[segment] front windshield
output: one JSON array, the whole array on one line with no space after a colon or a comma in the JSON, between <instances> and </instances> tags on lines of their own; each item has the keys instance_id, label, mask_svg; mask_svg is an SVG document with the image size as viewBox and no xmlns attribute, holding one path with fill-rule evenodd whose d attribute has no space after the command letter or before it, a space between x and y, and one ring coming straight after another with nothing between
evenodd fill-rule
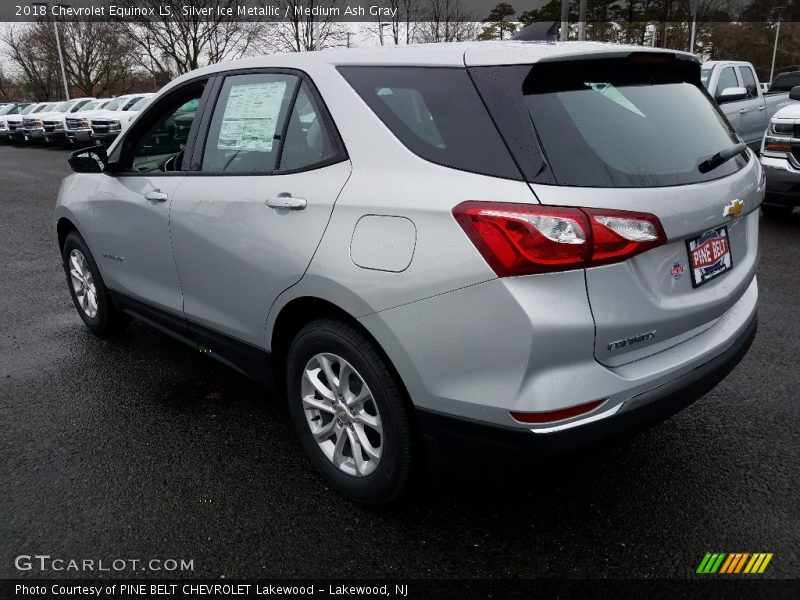
<instances>
[{"instance_id":1,"label":"front windshield","mask_svg":"<svg viewBox=\"0 0 800 600\"><path fill-rule=\"evenodd\" d=\"M81 110L87 111L95 109L99 103L96 101L91 101L89 102L83 106Z\"/></svg>"},{"instance_id":2,"label":"front windshield","mask_svg":"<svg viewBox=\"0 0 800 600\"><path fill-rule=\"evenodd\" d=\"M150 99L149 97L143 97L129 108L126 110L131 111L139 111L143 109L148 103Z\"/></svg>"},{"instance_id":3,"label":"front windshield","mask_svg":"<svg viewBox=\"0 0 800 600\"><path fill-rule=\"evenodd\" d=\"M704 86L707 90L709 85L712 69L709 68L705 69L701 69L701 81Z\"/></svg>"},{"instance_id":4,"label":"front windshield","mask_svg":"<svg viewBox=\"0 0 800 600\"><path fill-rule=\"evenodd\" d=\"M131 98L125 103L121 109L122 111L126 111L130 110L131 106L132 106L138 102L143 97L137 96L133 98Z\"/></svg>"},{"instance_id":5,"label":"front windshield","mask_svg":"<svg viewBox=\"0 0 800 600\"><path fill-rule=\"evenodd\" d=\"M128 100L126 98L116 98L109 103L104 109L110 111L117 111L124 101Z\"/></svg>"},{"instance_id":6,"label":"front windshield","mask_svg":"<svg viewBox=\"0 0 800 600\"><path fill-rule=\"evenodd\" d=\"M75 101L66 101L61 104L56 108L54 112L66 112L74 105Z\"/></svg>"},{"instance_id":7,"label":"front windshield","mask_svg":"<svg viewBox=\"0 0 800 600\"><path fill-rule=\"evenodd\" d=\"M33 112L37 113L46 112L52 111L55 105L55 104L50 103L52 104L46 104L41 106Z\"/></svg>"},{"instance_id":8,"label":"front windshield","mask_svg":"<svg viewBox=\"0 0 800 600\"><path fill-rule=\"evenodd\" d=\"M28 106L19 114L23 115L26 115L31 112L36 108L36 104L32 104Z\"/></svg>"},{"instance_id":9,"label":"front windshield","mask_svg":"<svg viewBox=\"0 0 800 600\"><path fill-rule=\"evenodd\" d=\"M0 110L0 115L6 115L12 112L17 107L15 106L17 105L11 104L3 106Z\"/></svg>"}]
</instances>

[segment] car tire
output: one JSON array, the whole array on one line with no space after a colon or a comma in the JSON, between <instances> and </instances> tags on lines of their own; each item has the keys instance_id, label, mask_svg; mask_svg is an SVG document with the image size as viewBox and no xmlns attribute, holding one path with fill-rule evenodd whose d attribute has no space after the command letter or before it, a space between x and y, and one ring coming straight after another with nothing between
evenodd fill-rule
<instances>
[{"instance_id":1,"label":"car tire","mask_svg":"<svg viewBox=\"0 0 800 600\"><path fill-rule=\"evenodd\" d=\"M111 335L121 331L129 321L129 318L117 310L110 298L95 261L84 240L77 232L73 231L67 235L62 251L62 258L68 286L74 304L79 315L91 332L101 336Z\"/></svg>"},{"instance_id":2,"label":"car tire","mask_svg":"<svg viewBox=\"0 0 800 600\"><path fill-rule=\"evenodd\" d=\"M793 211L793 207L784 205L762 204L761 207L764 215L770 217L778 218L787 216Z\"/></svg>"},{"instance_id":3,"label":"car tire","mask_svg":"<svg viewBox=\"0 0 800 600\"><path fill-rule=\"evenodd\" d=\"M301 329L290 347L287 363L287 391L291 416L302 446L316 468L335 490L363 505L380 506L392 502L407 488L410 480L415 449L409 415L398 381L375 343L359 328L342 320L325 318L311 322ZM345 381L341 381L342 370L346 372Z\"/></svg>"}]
</instances>

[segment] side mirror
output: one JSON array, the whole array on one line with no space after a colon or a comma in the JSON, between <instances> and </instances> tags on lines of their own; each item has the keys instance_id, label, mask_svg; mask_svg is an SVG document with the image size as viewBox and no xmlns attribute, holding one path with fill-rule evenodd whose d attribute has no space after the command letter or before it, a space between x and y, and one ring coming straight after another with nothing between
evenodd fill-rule
<instances>
[{"instance_id":1,"label":"side mirror","mask_svg":"<svg viewBox=\"0 0 800 600\"><path fill-rule=\"evenodd\" d=\"M717 95L716 99L719 104L742 100L748 97L747 89L743 87L730 87L724 89L721 93Z\"/></svg>"},{"instance_id":2,"label":"side mirror","mask_svg":"<svg viewBox=\"0 0 800 600\"><path fill-rule=\"evenodd\" d=\"M100 173L106 170L108 163L106 148L101 145L77 151L71 154L68 160L70 166L75 173Z\"/></svg>"},{"instance_id":3,"label":"side mirror","mask_svg":"<svg viewBox=\"0 0 800 600\"><path fill-rule=\"evenodd\" d=\"M794 87L790 90L789 97L792 100L800 101L800 85Z\"/></svg>"}]
</instances>

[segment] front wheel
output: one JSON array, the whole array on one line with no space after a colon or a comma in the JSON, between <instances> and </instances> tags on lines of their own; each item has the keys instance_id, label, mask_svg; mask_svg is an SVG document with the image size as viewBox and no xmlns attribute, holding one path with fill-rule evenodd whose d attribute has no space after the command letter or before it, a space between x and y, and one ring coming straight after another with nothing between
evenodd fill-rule
<instances>
[{"instance_id":1,"label":"front wheel","mask_svg":"<svg viewBox=\"0 0 800 600\"><path fill-rule=\"evenodd\" d=\"M62 252L63 263L67 281L73 302L81 318L89 329L97 335L109 335L122 329L128 320L124 315L118 312L112 303L96 264L85 242L77 232L73 231L67 235Z\"/></svg>"},{"instance_id":2,"label":"front wheel","mask_svg":"<svg viewBox=\"0 0 800 600\"><path fill-rule=\"evenodd\" d=\"M291 415L302 445L315 467L336 490L360 503L374 506L387 504L396 498L408 484L412 468L413 444L408 412L395 377L374 343L358 328L343 321L332 319L321 319L308 324L297 335L289 351L287 370L287 389Z\"/></svg>"}]
</instances>

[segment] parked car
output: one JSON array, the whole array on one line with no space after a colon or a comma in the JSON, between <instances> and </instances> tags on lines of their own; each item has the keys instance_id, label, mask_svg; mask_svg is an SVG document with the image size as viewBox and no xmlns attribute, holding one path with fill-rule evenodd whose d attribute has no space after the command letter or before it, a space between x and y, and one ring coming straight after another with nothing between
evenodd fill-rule
<instances>
[{"instance_id":1,"label":"parked car","mask_svg":"<svg viewBox=\"0 0 800 600\"><path fill-rule=\"evenodd\" d=\"M18 115L10 115L5 119L8 130L8 139L12 142L20 142L25 140L24 119L31 116L38 115L52 110L58 105L55 103L48 103L40 103L30 106Z\"/></svg>"},{"instance_id":2,"label":"parked car","mask_svg":"<svg viewBox=\"0 0 800 600\"><path fill-rule=\"evenodd\" d=\"M87 97L70 100L71 104L62 112L55 112L48 115L43 115L41 119L44 132L44 139L45 143L56 145L62 145L67 143L66 130L66 119L68 115L74 114L84 109L84 107L95 100L95 98Z\"/></svg>"},{"instance_id":3,"label":"parked car","mask_svg":"<svg viewBox=\"0 0 800 600\"><path fill-rule=\"evenodd\" d=\"M767 181L767 192L763 207L765 214L784 215L800 204L800 101L781 109L775 114L764 137L761 152L761 162L765 169ZM790 97L795 100L800 100L800 84L791 90Z\"/></svg>"},{"instance_id":4,"label":"parked car","mask_svg":"<svg viewBox=\"0 0 800 600\"><path fill-rule=\"evenodd\" d=\"M790 91L795 87L800 85L800 71L782 73L776 76L770 86L770 92L779 93L785 93Z\"/></svg>"},{"instance_id":5,"label":"parked car","mask_svg":"<svg viewBox=\"0 0 800 600\"><path fill-rule=\"evenodd\" d=\"M129 317L141 318L209 356L285 393L302 446L331 486L363 504L385 504L403 491L420 459L466 468L506 466L664 419L711 389L741 360L756 332L759 207L764 193L763 169L702 88L698 59L686 53L591 43L480 42L385 50L372 48L286 54L215 64L182 76L164 88L113 144L72 153L73 174L61 186L54 223L70 295L85 325L100 336L121 329ZM189 136L168 148L152 140L192 104L196 106Z\"/></svg>"},{"instance_id":6,"label":"parked car","mask_svg":"<svg viewBox=\"0 0 800 600\"><path fill-rule=\"evenodd\" d=\"M701 78L706 88L719 105L743 141L756 153L760 149L761 141L770 119L777 111L791 102L788 92L770 92L766 94L761 90L756 73L751 63L742 61L709 61L702 64Z\"/></svg>"},{"instance_id":7,"label":"parked car","mask_svg":"<svg viewBox=\"0 0 800 600\"><path fill-rule=\"evenodd\" d=\"M116 108L110 108L95 115L90 118L90 123L92 130L92 139L105 145L109 145L128 125L138 114L140 110L154 93L131 95Z\"/></svg>"},{"instance_id":8,"label":"parked car","mask_svg":"<svg viewBox=\"0 0 800 600\"><path fill-rule=\"evenodd\" d=\"M104 110L116 100L112 98L104 98L95 100L85 105L78 111L67 116L65 120L65 135L70 144L75 145L86 145L95 142L91 136L92 132L90 122L90 118Z\"/></svg>"},{"instance_id":9,"label":"parked car","mask_svg":"<svg viewBox=\"0 0 800 600\"><path fill-rule=\"evenodd\" d=\"M59 134L63 137L63 116L76 108L79 108L94 98L78 98L76 99L68 100L58 104L48 112L41 112L25 116L23 120L24 132L24 138L26 142L45 142L47 134L53 136ZM60 126L61 128L60 133L55 129Z\"/></svg>"},{"instance_id":10,"label":"parked car","mask_svg":"<svg viewBox=\"0 0 800 600\"><path fill-rule=\"evenodd\" d=\"M0 140L8 140L8 127L6 117L14 115L22 115L27 108L32 105L29 103L5 103L0 109Z\"/></svg>"}]
</instances>

